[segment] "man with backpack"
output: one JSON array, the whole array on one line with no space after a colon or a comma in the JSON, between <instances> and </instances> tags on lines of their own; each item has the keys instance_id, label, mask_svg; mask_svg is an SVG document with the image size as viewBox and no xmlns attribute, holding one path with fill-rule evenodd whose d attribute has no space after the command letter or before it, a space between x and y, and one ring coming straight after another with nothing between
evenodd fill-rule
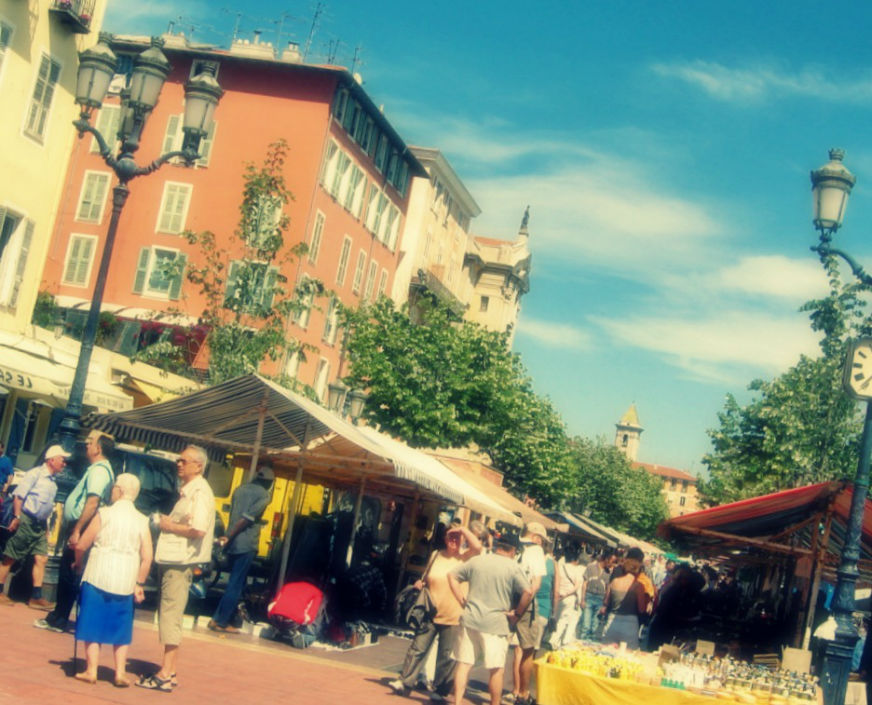
<instances>
[{"instance_id":1,"label":"man with backpack","mask_svg":"<svg viewBox=\"0 0 872 705\"><path fill-rule=\"evenodd\" d=\"M80 537L102 504L109 504L111 491L115 477L109 458L114 453L114 438L93 429L86 438L86 455L90 463L86 471L65 501L63 515L64 522L61 531L61 539L65 544L59 565L57 601L52 611L43 619L34 621L34 627L56 632L65 632L70 614L78 596L80 575L75 566L75 549Z\"/></svg>"},{"instance_id":2,"label":"man with backpack","mask_svg":"<svg viewBox=\"0 0 872 705\"><path fill-rule=\"evenodd\" d=\"M49 609L52 605L42 597L42 585L48 554L47 531L48 518L52 515L57 488L55 477L64 467L66 460L70 455L60 445L53 445L46 451L44 463L26 472L8 501L13 503L13 516L8 528L13 533L6 545L0 568L0 591L14 562L25 561L30 556L34 556L33 575L33 590L28 605L36 609ZM12 601L7 594L0 593L0 604L11 605Z\"/></svg>"}]
</instances>

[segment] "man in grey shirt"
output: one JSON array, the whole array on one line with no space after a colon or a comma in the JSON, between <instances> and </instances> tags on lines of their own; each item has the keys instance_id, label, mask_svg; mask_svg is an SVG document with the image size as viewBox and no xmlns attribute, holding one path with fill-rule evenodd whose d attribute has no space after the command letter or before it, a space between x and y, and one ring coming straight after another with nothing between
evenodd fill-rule
<instances>
[{"instance_id":1,"label":"man in grey shirt","mask_svg":"<svg viewBox=\"0 0 872 705\"><path fill-rule=\"evenodd\" d=\"M491 705L499 705L502 694L504 665L506 660L510 630L529 605L533 597L531 587L519 565L514 559L518 546L518 538L512 535L505 535L494 542L494 553L479 555L462 564L448 574L449 587L464 609L460 620L461 630L453 655L457 663L455 674L455 705L462 705L470 670L477 660L489 671L489 690ZM468 583L468 594L463 590L462 583Z\"/></svg>"},{"instance_id":2,"label":"man in grey shirt","mask_svg":"<svg viewBox=\"0 0 872 705\"><path fill-rule=\"evenodd\" d=\"M225 591L208 626L209 630L231 633L240 631L230 623L245 585L253 561L257 554L260 531L259 521L269 503L271 489L274 479L274 473L271 467L264 465L259 468L253 481L239 486L233 493L227 535L218 540L223 545L231 564L230 575Z\"/></svg>"}]
</instances>

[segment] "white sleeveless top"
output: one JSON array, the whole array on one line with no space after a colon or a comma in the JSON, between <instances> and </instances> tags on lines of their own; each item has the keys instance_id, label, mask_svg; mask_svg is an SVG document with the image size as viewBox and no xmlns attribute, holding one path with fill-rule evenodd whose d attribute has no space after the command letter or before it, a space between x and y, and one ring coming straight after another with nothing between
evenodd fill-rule
<instances>
[{"instance_id":1,"label":"white sleeveless top","mask_svg":"<svg viewBox=\"0 0 872 705\"><path fill-rule=\"evenodd\" d=\"M105 592L121 595L133 594L140 565L140 549L142 532L147 529L147 518L136 509L132 501L125 499L119 499L110 506L100 508L98 512L101 523L101 528L96 537L88 558L82 580Z\"/></svg>"}]
</instances>

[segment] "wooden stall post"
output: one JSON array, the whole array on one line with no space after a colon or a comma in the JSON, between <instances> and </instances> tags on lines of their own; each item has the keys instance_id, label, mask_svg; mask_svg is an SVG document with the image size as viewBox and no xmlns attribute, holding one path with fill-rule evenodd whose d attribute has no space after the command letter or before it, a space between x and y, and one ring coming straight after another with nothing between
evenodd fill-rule
<instances>
[{"instance_id":1,"label":"wooden stall post","mask_svg":"<svg viewBox=\"0 0 872 705\"><path fill-rule=\"evenodd\" d=\"M816 610L817 595L819 590L824 561L823 560L825 552L829 542L831 528L833 508L831 503L827 510L824 534L819 544L817 551L813 557L814 563L814 567L813 578L809 598L809 605L805 625L802 646L803 649L808 649L810 644L811 630Z\"/></svg>"},{"instance_id":2,"label":"wooden stall post","mask_svg":"<svg viewBox=\"0 0 872 705\"><path fill-rule=\"evenodd\" d=\"M345 561L346 566L350 567L353 553L354 543L357 531L357 525L359 520L366 480L366 475L361 477L360 485L354 508L351 533Z\"/></svg>"},{"instance_id":3,"label":"wooden stall post","mask_svg":"<svg viewBox=\"0 0 872 705\"><path fill-rule=\"evenodd\" d=\"M277 593L283 586L289 558L291 543L297 510L299 504L302 491L302 482L303 466L302 461L300 459L294 481L294 490L288 512L288 525L285 534L282 549L280 568L277 581L276 589Z\"/></svg>"},{"instance_id":4,"label":"wooden stall post","mask_svg":"<svg viewBox=\"0 0 872 705\"><path fill-rule=\"evenodd\" d=\"M250 483L253 479L257 468L262 440L265 417L267 411L268 389L264 391L264 396L261 404L259 407L259 414L255 440L252 452L251 460L247 480Z\"/></svg>"}]
</instances>

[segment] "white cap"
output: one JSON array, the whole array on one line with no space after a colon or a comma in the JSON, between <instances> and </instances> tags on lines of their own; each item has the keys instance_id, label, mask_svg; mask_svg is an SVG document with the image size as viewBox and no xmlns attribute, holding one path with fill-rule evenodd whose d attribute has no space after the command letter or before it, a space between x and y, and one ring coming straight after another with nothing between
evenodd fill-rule
<instances>
[{"instance_id":1,"label":"white cap","mask_svg":"<svg viewBox=\"0 0 872 705\"><path fill-rule=\"evenodd\" d=\"M71 453L64 450L62 446L56 444L49 447L45 454L45 458L48 459L60 456L60 457L67 458L71 457Z\"/></svg>"}]
</instances>

